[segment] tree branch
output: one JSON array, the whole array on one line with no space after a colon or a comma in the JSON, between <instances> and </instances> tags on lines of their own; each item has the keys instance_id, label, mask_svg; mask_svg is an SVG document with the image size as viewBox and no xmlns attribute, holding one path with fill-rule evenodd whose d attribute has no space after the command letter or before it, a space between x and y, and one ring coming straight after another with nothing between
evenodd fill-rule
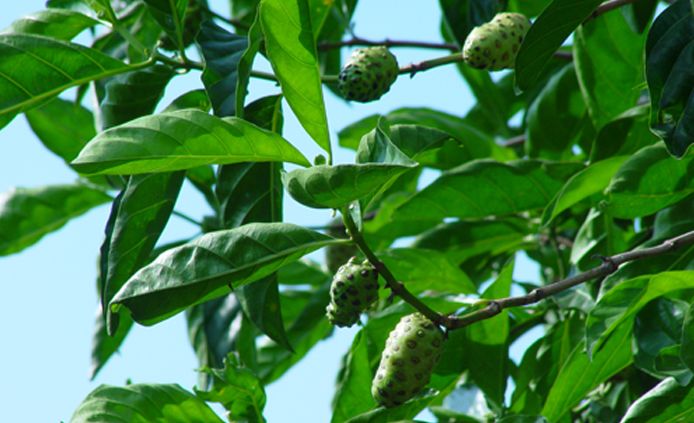
<instances>
[{"instance_id":1,"label":"tree branch","mask_svg":"<svg viewBox=\"0 0 694 423\"><path fill-rule=\"evenodd\" d=\"M598 17L603 14L615 9L631 3L634 3L639 0L611 0L605 2L598 6L595 10L589 17L584 20L584 24Z\"/></svg>"},{"instance_id":2,"label":"tree branch","mask_svg":"<svg viewBox=\"0 0 694 423\"><path fill-rule=\"evenodd\" d=\"M394 47L406 47L447 50L455 52L459 50L459 48L456 44L450 43L443 43L408 40L396 40L386 39L378 41L376 40L370 40L355 36L351 39L334 42L323 42L318 45L318 49L322 51L349 46L384 46L389 48Z\"/></svg>"},{"instance_id":3,"label":"tree branch","mask_svg":"<svg viewBox=\"0 0 694 423\"><path fill-rule=\"evenodd\" d=\"M486 307L462 316L449 316L441 323L449 330L459 329L476 322L490 318L500 313L503 309L531 304L585 282L612 274L624 263L660 255L690 244L694 244L694 230L665 241L657 246L631 251L604 258L601 265L587 271L543 287L538 288L526 295L514 297L509 297L490 301Z\"/></svg>"},{"instance_id":4,"label":"tree branch","mask_svg":"<svg viewBox=\"0 0 694 423\"><path fill-rule=\"evenodd\" d=\"M357 246L385 280L392 293L398 296L428 318L433 322L440 325L444 325L448 318L438 313L419 300L415 295L408 291L402 283L398 281L383 262L379 260L375 254L370 248L361 234L347 209L342 209L341 212L344 224L351 238Z\"/></svg>"}]
</instances>

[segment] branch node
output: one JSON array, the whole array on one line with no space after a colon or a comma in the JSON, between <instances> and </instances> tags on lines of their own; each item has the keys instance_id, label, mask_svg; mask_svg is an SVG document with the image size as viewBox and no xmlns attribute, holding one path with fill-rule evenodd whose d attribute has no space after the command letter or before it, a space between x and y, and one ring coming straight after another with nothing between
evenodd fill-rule
<instances>
[{"instance_id":1,"label":"branch node","mask_svg":"<svg viewBox=\"0 0 694 423\"><path fill-rule=\"evenodd\" d=\"M608 271L610 273L612 273L616 271L619 267L619 265L614 261L612 257L609 257L597 254L595 254L590 257L594 259L599 259L602 263L607 265Z\"/></svg>"}]
</instances>

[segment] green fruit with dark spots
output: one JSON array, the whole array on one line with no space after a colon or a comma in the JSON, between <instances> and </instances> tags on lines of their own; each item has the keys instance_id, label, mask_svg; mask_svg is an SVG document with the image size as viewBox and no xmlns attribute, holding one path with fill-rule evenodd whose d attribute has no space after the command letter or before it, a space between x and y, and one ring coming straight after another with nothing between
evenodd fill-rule
<instances>
[{"instance_id":1,"label":"green fruit with dark spots","mask_svg":"<svg viewBox=\"0 0 694 423\"><path fill-rule=\"evenodd\" d=\"M382 95L389 91L390 87L397 77L399 69L395 56L384 46L356 49L341 71L338 78L338 87L344 99L361 102L368 102L379 99Z\"/></svg>"},{"instance_id":2,"label":"green fruit with dark spots","mask_svg":"<svg viewBox=\"0 0 694 423\"><path fill-rule=\"evenodd\" d=\"M499 13L491 21L473 29L466 38L463 49L463 60L469 65L475 68L493 70L510 69L514 68L516 56L521 44L531 25L527 17L517 13Z\"/></svg>"},{"instance_id":3,"label":"green fruit with dark spots","mask_svg":"<svg viewBox=\"0 0 694 423\"><path fill-rule=\"evenodd\" d=\"M420 392L429 382L433 370L441 355L445 338L441 329L422 314L415 313L403 317L390 334L387 340L378 369L372 383L372 395L379 404L385 407L393 407L403 404Z\"/></svg>"},{"instance_id":4,"label":"green fruit with dark spots","mask_svg":"<svg viewBox=\"0 0 694 423\"><path fill-rule=\"evenodd\" d=\"M331 245L325 248L325 258L327 267L332 274L337 273L338 269L352 257L357 255L359 251L357 247L353 244L339 244L337 245ZM327 234L335 238L344 239L348 238L343 225L340 219L334 219L328 227Z\"/></svg>"},{"instance_id":5,"label":"green fruit with dark spots","mask_svg":"<svg viewBox=\"0 0 694 423\"><path fill-rule=\"evenodd\" d=\"M361 313L371 306L378 298L378 274L376 270L367 260L360 263L356 257L352 257L348 262L339 268L333 279L330 290L330 302L326 309L326 314L331 324L342 327L349 327L358 321Z\"/></svg>"}]
</instances>

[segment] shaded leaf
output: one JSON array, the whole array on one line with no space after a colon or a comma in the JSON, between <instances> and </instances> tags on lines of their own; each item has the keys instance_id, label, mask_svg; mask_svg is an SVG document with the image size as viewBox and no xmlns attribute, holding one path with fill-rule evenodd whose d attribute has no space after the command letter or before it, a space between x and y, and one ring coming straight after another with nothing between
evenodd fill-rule
<instances>
[{"instance_id":1,"label":"shaded leaf","mask_svg":"<svg viewBox=\"0 0 694 423\"><path fill-rule=\"evenodd\" d=\"M631 321L632 317L638 312L649 302L654 299L672 292L694 287L694 271L672 271L658 274L641 276L621 283L605 293L599 300L595 307L588 316L586 323L586 344L589 352L599 351L603 346L611 338L614 331Z\"/></svg>"},{"instance_id":2,"label":"shaded leaf","mask_svg":"<svg viewBox=\"0 0 694 423\"><path fill-rule=\"evenodd\" d=\"M189 0L144 0L151 14L157 22L180 49L184 49L184 42L183 38L184 30L184 19Z\"/></svg>"},{"instance_id":3,"label":"shaded leaf","mask_svg":"<svg viewBox=\"0 0 694 423\"><path fill-rule=\"evenodd\" d=\"M476 218L494 215L501 216L544 207L559 190L567 178L582 168L581 164L562 162L546 162L535 160L521 160L504 163L488 160L476 160L445 172L434 182L413 196L396 210L396 219L410 220L414 219L455 217L464 218Z\"/></svg>"},{"instance_id":4,"label":"shaded leaf","mask_svg":"<svg viewBox=\"0 0 694 423\"><path fill-rule=\"evenodd\" d=\"M110 306L111 312L118 312L121 307L126 307L138 323L150 325L174 315L188 307L222 296L229 291L230 287L235 289L268 276L283 266L315 250L328 245L342 242L304 228L289 223L252 223L233 229L209 233L163 254L133 275L112 300ZM111 331L116 328L109 324Z\"/></svg>"},{"instance_id":5,"label":"shaded leaf","mask_svg":"<svg viewBox=\"0 0 694 423\"><path fill-rule=\"evenodd\" d=\"M247 47L241 56L237 65L237 79L235 91L236 95L236 101L235 110L238 117L243 117L243 113L245 100L248 90L248 86L250 79L250 75L255 57L260 50L263 39L263 35L258 14L254 14L255 18L252 23L248 32L248 38ZM232 9L236 6L238 2L232 2Z\"/></svg>"},{"instance_id":6,"label":"shaded leaf","mask_svg":"<svg viewBox=\"0 0 694 423\"><path fill-rule=\"evenodd\" d=\"M198 45L205 60L205 66L201 77L212 104L216 116L234 116L236 112L238 94L237 90L239 79L238 68L239 62L249 46L248 40L244 37L231 33L227 31L210 20L203 22L197 40ZM245 90L245 86L240 88Z\"/></svg>"},{"instance_id":7,"label":"shaded leaf","mask_svg":"<svg viewBox=\"0 0 694 423\"><path fill-rule=\"evenodd\" d=\"M283 0L262 0L259 9L259 18L265 38L267 55L278 78L284 95L299 121L316 143L330 154L331 150L327 119L324 105L314 32L307 0L299 0L295 2L287 2Z\"/></svg>"},{"instance_id":8,"label":"shaded leaf","mask_svg":"<svg viewBox=\"0 0 694 423\"><path fill-rule=\"evenodd\" d=\"M197 110L189 109L143 117L100 133L89 142L72 164L80 172L98 174L131 174L179 170L209 164L225 164L249 161L286 161L308 166L307 161L300 152L280 136L237 118L217 118Z\"/></svg>"},{"instance_id":9,"label":"shaded leaf","mask_svg":"<svg viewBox=\"0 0 694 423\"><path fill-rule=\"evenodd\" d=\"M655 145L643 148L633 155L624 163L613 177L605 192L607 196L607 208L613 216L623 218L632 218L652 214L659 210L683 199L694 192L694 148L679 161L670 155L662 142Z\"/></svg>"},{"instance_id":10,"label":"shaded leaf","mask_svg":"<svg viewBox=\"0 0 694 423\"><path fill-rule=\"evenodd\" d=\"M118 387L106 385L101 385L91 392L79 406L69 421L76 423L89 422L110 423L119 423L125 421L135 423L185 423L193 421L201 423L221 423L222 421L202 400L175 384L134 384L124 387Z\"/></svg>"},{"instance_id":11,"label":"shaded leaf","mask_svg":"<svg viewBox=\"0 0 694 423\"><path fill-rule=\"evenodd\" d=\"M680 355L682 360L689 369L694 373L694 307L691 302L685 314L681 338L681 350Z\"/></svg>"},{"instance_id":12,"label":"shaded leaf","mask_svg":"<svg viewBox=\"0 0 694 423\"><path fill-rule=\"evenodd\" d=\"M577 27L585 20L603 0L553 0L533 23L523 42L517 55L515 64L516 72L516 86L521 90L531 89L554 53Z\"/></svg>"},{"instance_id":13,"label":"shaded leaf","mask_svg":"<svg viewBox=\"0 0 694 423\"><path fill-rule=\"evenodd\" d=\"M62 228L70 219L80 216L96 206L109 202L111 198L102 190L91 186L76 184L78 185L51 185L38 188L15 188L0 195L0 256L16 253L34 244L47 234Z\"/></svg>"},{"instance_id":14,"label":"shaded leaf","mask_svg":"<svg viewBox=\"0 0 694 423\"><path fill-rule=\"evenodd\" d=\"M613 156L632 154L644 147L655 143L658 139L648 128L649 106L637 106L625 112L610 122L604 125L597 134L590 152L591 162L603 160Z\"/></svg>"},{"instance_id":15,"label":"shaded leaf","mask_svg":"<svg viewBox=\"0 0 694 423\"><path fill-rule=\"evenodd\" d=\"M475 27L492 20L492 19L501 6L497 0L490 1L484 0L439 0L443 21L442 25L445 30L452 35L459 45L463 44L469 32Z\"/></svg>"},{"instance_id":16,"label":"shaded leaf","mask_svg":"<svg viewBox=\"0 0 694 423\"><path fill-rule=\"evenodd\" d=\"M355 336L349 351L344 358L343 369L337 382L337 386L333 402L333 411L331 422L335 423L344 422L355 416L368 411L377 405L371 394L371 383L373 377L369 363L367 344L367 338L362 330Z\"/></svg>"},{"instance_id":17,"label":"shaded leaf","mask_svg":"<svg viewBox=\"0 0 694 423\"><path fill-rule=\"evenodd\" d=\"M659 422L682 422L691 420L694 416L694 386L689 386L685 387L681 386L672 378L667 378L643 395L630 406L620 423L634 423L658 421Z\"/></svg>"}]
</instances>

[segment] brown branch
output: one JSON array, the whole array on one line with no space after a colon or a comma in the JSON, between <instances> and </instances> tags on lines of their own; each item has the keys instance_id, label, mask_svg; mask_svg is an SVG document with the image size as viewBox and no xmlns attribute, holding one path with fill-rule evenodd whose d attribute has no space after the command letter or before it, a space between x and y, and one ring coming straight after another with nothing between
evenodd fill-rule
<instances>
[{"instance_id":1,"label":"brown branch","mask_svg":"<svg viewBox=\"0 0 694 423\"><path fill-rule=\"evenodd\" d=\"M379 40L370 40L357 37L353 37L353 38L336 42L323 42L318 45L318 50L327 50L349 46L384 46L389 48L394 47L407 47L433 49L439 49L453 51L458 51L459 49L458 45L451 43L441 43L421 41L405 40L396 40L386 39L378 41Z\"/></svg>"},{"instance_id":2,"label":"brown branch","mask_svg":"<svg viewBox=\"0 0 694 423\"><path fill-rule=\"evenodd\" d=\"M361 234L347 209L346 208L341 210L343 221L352 240L384 279L394 295L398 296L428 318L433 322L440 325L444 325L448 318L432 309L418 299L415 295L408 291L402 283L398 281L383 262L378 259L378 258L370 248Z\"/></svg>"},{"instance_id":3,"label":"brown branch","mask_svg":"<svg viewBox=\"0 0 694 423\"><path fill-rule=\"evenodd\" d=\"M500 144L503 147L509 147L507 148L518 146L523 144L526 140L526 135L524 134L520 134L522 135L515 136L506 140Z\"/></svg>"},{"instance_id":4,"label":"brown branch","mask_svg":"<svg viewBox=\"0 0 694 423\"><path fill-rule=\"evenodd\" d=\"M602 278L615 272L623 263L660 255L690 244L694 244L694 230L668 240L656 246L627 252L604 258L601 265L587 271L543 287L539 287L526 295L506 298L490 301L486 307L462 316L448 316L442 324L449 330L458 329L479 321L490 318L500 313L503 309L531 304L580 284L596 278Z\"/></svg>"},{"instance_id":5,"label":"brown branch","mask_svg":"<svg viewBox=\"0 0 694 423\"><path fill-rule=\"evenodd\" d=\"M594 19L603 14L623 6L632 3L634 3L639 0L611 0L603 3L596 8L583 22L584 24Z\"/></svg>"}]
</instances>

